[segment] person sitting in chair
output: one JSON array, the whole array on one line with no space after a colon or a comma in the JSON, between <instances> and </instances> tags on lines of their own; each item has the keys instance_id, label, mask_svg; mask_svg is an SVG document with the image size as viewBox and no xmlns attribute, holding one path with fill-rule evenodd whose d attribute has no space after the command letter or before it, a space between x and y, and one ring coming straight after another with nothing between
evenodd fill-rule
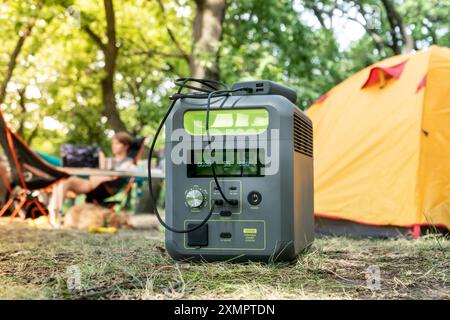
<instances>
[{"instance_id":1,"label":"person sitting in chair","mask_svg":"<svg viewBox=\"0 0 450 320\"><path fill-rule=\"evenodd\" d=\"M112 170L116 170L129 168L134 165L132 158L128 156L128 150L132 144L133 138L127 132L119 132L112 137L112 153L114 154ZM117 180L117 177L97 176L93 176L88 179L73 176L64 181L62 195L63 193L64 199L69 191L77 195L90 193L102 184L109 181ZM104 154L100 152L100 163L104 163Z\"/></svg>"}]
</instances>

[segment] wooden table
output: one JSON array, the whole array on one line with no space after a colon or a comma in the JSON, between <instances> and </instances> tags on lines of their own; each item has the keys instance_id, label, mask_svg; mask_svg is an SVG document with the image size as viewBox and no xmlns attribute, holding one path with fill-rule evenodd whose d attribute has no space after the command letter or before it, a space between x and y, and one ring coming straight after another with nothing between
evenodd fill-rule
<instances>
[{"instance_id":1,"label":"wooden table","mask_svg":"<svg viewBox=\"0 0 450 320\"><path fill-rule=\"evenodd\" d=\"M142 170L134 169L130 168L122 170L109 170L93 168L84 168L66 167L62 167L61 170L64 171L73 176L105 176L118 177L141 178L148 178L148 170ZM64 180L61 182L53 186L53 195L58 195L58 197L52 196L49 205L49 213L50 223L55 227L59 227L61 222L60 209L58 213L55 208L62 208L62 203L57 204L56 203L56 198L61 199L62 202L63 194L62 196ZM151 170L152 179L163 179L165 176L163 170L155 168Z\"/></svg>"},{"instance_id":2,"label":"wooden table","mask_svg":"<svg viewBox=\"0 0 450 320\"><path fill-rule=\"evenodd\" d=\"M60 168L71 175L84 176L102 176L125 177L135 177L148 178L148 171L146 170L129 169L119 170L110 170L91 168L82 168L66 167ZM152 174L152 178L164 178L164 173L161 169L157 169L153 168L151 172Z\"/></svg>"}]
</instances>

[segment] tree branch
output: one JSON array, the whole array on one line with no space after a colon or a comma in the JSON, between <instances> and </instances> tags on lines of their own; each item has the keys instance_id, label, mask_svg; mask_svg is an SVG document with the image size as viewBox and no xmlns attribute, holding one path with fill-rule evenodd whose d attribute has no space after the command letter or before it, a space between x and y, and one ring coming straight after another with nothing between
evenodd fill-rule
<instances>
[{"instance_id":1,"label":"tree branch","mask_svg":"<svg viewBox=\"0 0 450 320\"><path fill-rule=\"evenodd\" d=\"M19 128L17 131L18 135L22 137L24 136L24 130L25 120L27 112L26 105L25 97L25 93L26 89L24 88L20 89L17 89L17 92L19 96L19 105L21 110L21 114Z\"/></svg>"},{"instance_id":2,"label":"tree branch","mask_svg":"<svg viewBox=\"0 0 450 320\"><path fill-rule=\"evenodd\" d=\"M20 36L17 42L15 47L10 56L7 69L5 73L4 79L0 85L0 104L4 102L6 95L6 89L8 84L12 77L15 68L17 63L17 59L21 51L26 39L31 33L36 21L36 17L32 17L25 26L20 32Z\"/></svg>"},{"instance_id":3,"label":"tree branch","mask_svg":"<svg viewBox=\"0 0 450 320\"><path fill-rule=\"evenodd\" d=\"M348 17L349 19L354 21L360 24L371 38L375 46L380 53L382 56L385 51L384 49L387 44L385 40L377 33L375 29L369 27L369 23L367 17L367 13L363 6L362 2L361 1L357 1L356 6L361 15L365 22L366 23L363 23L357 19L356 18Z\"/></svg>"},{"instance_id":4,"label":"tree branch","mask_svg":"<svg viewBox=\"0 0 450 320\"><path fill-rule=\"evenodd\" d=\"M129 52L131 53L127 54L128 56L135 55L139 55L156 56L160 56L166 58L183 58L185 57L180 54L168 53L161 52L156 50L146 50L144 51Z\"/></svg>"},{"instance_id":5,"label":"tree branch","mask_svg":"<svg viewBox=\"0 0 450 320\"><path fill-rule=\"evenodd\" d=\"M389 0L381 0L386 11L387 16L389 22L391 26L391 33L395 42L395 47L398 47L398 40L396 28L398 27L400 31L401 36L407 52L411 51L414 47L414 41L411 35L407 32L402 18L392 2ZM400 51L400 49L397 50Z\"/></svg>"},{"instance_id":6,"label":"tree branch","mask_svg":"<svg viewBox=\"0 0 450 320\"><path fill-rule=\"evenodd\" d=\"M99 36L91 29L89 25L84 23L84 24L81 25L81 29L98 45L103 52L105 52L106 48L106 46L103 42L100 36ZM67 7L62 4L61 4L64 9L72 15L74 13L71 11L69 11ZM80 21L84 21L88 19L83 19ZM79 14L83 15L83 11Z\"/></svg>"},{"instance_id":7,"label":"tree branch","mask_svg":"<svg viewBox=\"0 0 450 320\"><path fill-rule=\"evenodd\" d=\"M180 44L177 40L173 32L167 23L168 22L165 23L166 29L170 38L175 45L184 60L188 63L190 63L191 58L190 57L182 48ZM162 12L163 19L166 20L165 15L166 15L166 11L163 3L162 0L158 0L158 3Z\"/></svg>"},{"instance_id":8,"label":"tree branch","mask_svg":"<svg viewBox=\"0 0 450 320\"><path fill-rule=\"evenodd\" d=\"M36 137L39 130L39 126L36 126L32 131L30 134L26 139L27 144L31 144L33 139Z\"/></svg>"},{"instance_id":9,"label":"tree branch","mask_svg":"<svg viewBox=\"0 0 450 320\"><path fill-rule=\"evenodd\" d=\"M347 15L347 19L356 22L362 26L366 32L370 37L374 43L375 46L380 53L384 52L385 42L381 36L375 32L375 30L369 27L368 28L367 21L363 23L356 18L348 16ZM365 19L364 15L363 18Z\"/></svg>"},{"instance_id":10,"label":"tree branch","mask_svg":"<svg viewBox=\"0 0 450 320\"><path fill-rule=\"evenodd\" d=\"M328 30L327 26L326 25L322 15L323 11L319 9L315 3L313 2L311 7L313 11L314 14L318 20L323 29Z\"/></svg>"},{"instance_id":11,"label":"tree branch","mask_svg":"<svg viewBox=\"0 0 450 320\"><path fill-rule=\"evenodd\" d=\"M99 47L104 53L106 50L106 46L101 39L88 25L84 25L83 27L82 25L82 30L84 30Z\"/></svg>"}]
</instances>

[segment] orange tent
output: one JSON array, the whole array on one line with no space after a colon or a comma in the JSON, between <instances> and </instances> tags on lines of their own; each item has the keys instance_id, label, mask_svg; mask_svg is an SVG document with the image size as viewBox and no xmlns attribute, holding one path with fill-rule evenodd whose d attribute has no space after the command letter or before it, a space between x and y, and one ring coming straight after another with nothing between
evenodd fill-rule
<instances>
[{"instance_id":1,"label":"orange tent","mask_svg":"<svg viewBox=\"0 0 450 320\"><path fill-rule=\"evenodd\" d=\"M314 124L315 211L319 221L336 223L334 219L343 220L347 225L392 227L412 231L414 236L420 234L420 226L431 225L450 229L450 48L433 46L427 50L391 57L362 70L336 86L313 104L307 111Z\"/></svg>"}]
</instances>

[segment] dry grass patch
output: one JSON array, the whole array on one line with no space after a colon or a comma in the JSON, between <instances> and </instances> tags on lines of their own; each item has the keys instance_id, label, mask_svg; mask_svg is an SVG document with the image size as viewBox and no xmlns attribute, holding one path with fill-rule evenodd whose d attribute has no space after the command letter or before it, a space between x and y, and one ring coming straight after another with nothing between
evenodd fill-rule
<instances>
[{"instance_id":1,"label":"dry grass patch","mask_svg":"<svg viewBox=\"0 0 450 320\"><path fill-rule=\"evenodd\" d=\"M449 260L450 241L440 236L428 236L416 241L403 239L389 240L338 238L318 238L311 249L291 264L261 264L257 263L241 264L224 263L198 264L174 264L165 252L162 234L158 232L122 230L117 234L90 234L78 231L35 229L21 223L0 223L0 298L5 299L222 299L356 299L362 298L379 299L450 299ZM367 287L366 278L368 266L377 266L381 274L380 290L374 290ZM68 270L74 266L80 270L81 290L72 291L67 289Z\"/></svg>"}]
</instances>

